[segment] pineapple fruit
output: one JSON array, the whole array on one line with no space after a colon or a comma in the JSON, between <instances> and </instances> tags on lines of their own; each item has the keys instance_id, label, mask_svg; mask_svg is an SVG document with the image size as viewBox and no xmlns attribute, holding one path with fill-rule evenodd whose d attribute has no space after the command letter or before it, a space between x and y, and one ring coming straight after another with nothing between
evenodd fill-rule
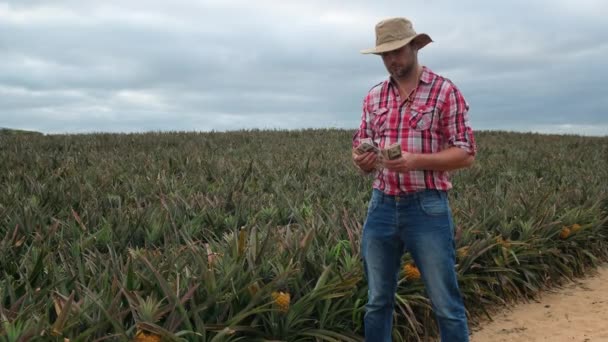
<instances>
[{"instance_id":1,"label":"pineapple fruit","mask_svg":"<svg viewBox=\"0 0 608 342\"><path fill-rule=\"evenodd\" d=\"M571 229L566 226L564 226L560 232L559 236L561 239L565 239L569 237L571 233Z\"/></svg>"},{"instance_id":2,"label":"pineapple fruit","mask_svg":"<svg viewBox=\"0 0 608 342\"><path fill-rule=\"evenodd\" d=\"M460 248L457 250L457 255L459 259L463 259L467 257L468 256L468 252L469 246L465 246Z\"/></svg>"},{"instance_id":3,"label":"pineapple fruit","mask_svg":"<svg viewBox=\"0 0 608 342\"><path fill-rule=\"evenodd\" d=\"M498 236L496 239L496 242L501 245L505 248L509 248L511 245L511 243L509 239L505 240L502 236Z\"/></svg>"},{"instance_id":4,"label":"pineapple fruit","mask_svg":"<svg viewBox=\"0 0 608 342\"><path fill-rule=\"evenodd\" d=\"M152 334L148 334L140 330L136 333L134 340L132 341L135 342L160 342L162 338L158 335Z\"/></svg>"},{"instance_id":5,"label":"pineapple fruit","mask_svg":"<svg viewBox=\"0 0 608 342\"><path fill-rule=\"evenodd\" d=\"M284 313L288 312L291 298L290 293L281 291L276 291L271 293L272 298L275 305L279 311Z\"/></svg>"},{"instance_id":6,"label":"pineapple fruit","mask_svg":"<svg viewBox=\"0 0 608 342\"><path fill-rule=\"evenodd\" d=\"M421 275L419 269L413 263L409 263L405 265L404 264L403 270L406 280L419 280Z\"/></svg>"}]
</instances>

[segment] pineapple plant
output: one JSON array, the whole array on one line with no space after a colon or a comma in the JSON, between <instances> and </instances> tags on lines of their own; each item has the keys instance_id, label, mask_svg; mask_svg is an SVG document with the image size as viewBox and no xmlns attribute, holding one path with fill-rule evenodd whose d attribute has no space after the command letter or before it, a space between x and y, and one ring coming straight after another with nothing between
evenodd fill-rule
<instances>
[{"instance_id":1,"label":"pineapple plant","mask_svg":"<svg viewBox=\"0 0 608 342\"><path fill-rule=\"evenodd\" d=\"M88 342L119 332L135 341L155 341L179 338L205 341L225 339L248 341L264 335L270 340L308 340L322 332L306 330L322 326L328 335L323 340L360 341L366 289L358 250L370 185L347 166L350 135L338 129L296 132L244 132L177 134L39 136L22 139L0 136L0 218L0 269L2 273L0 310L9 317L0 326L0 337L55 335ZM455 221L463 225L462 239L456 238L461 287L473 316L492 305L530 296L530 290L545 287L544 280L581 275L597 262L608 259L606 182L608 162L603 156L608 139L481 133L478 141L491 153L481 153L476 167L454 174L457 191L452 191ZM397 342L433 335L433 326L418 267L406 259L399 284L394 337ZM47 302L55 291L64 293L74 290L74 300ZM78 321L85 317L99 321L85 329ZM577 233L577 243L554 243L570 238ZM567 222L564 231L553 222ZM28 318L27 327L19 325L22 318ZM513 148L504 148L504 140L510 141ZM207 331L204 337L188 333Z\"/></svg>"},{"instance_id":2,"label":"pineapple plant","mask_svg":"<svg viewBox=\"0 0 608 342\"><path fill-rule=\"evenodd\" d=\"M158 335L151 332L147 332L139 327L144 326L147 324L156 324L164 317L163 312L165 308L161 300L157 300L154 296L149 296L144 299L135 293L134 298L136 303L133 304L136 314L138 322L138 328L133 340L135 342L156 342L161 341L161 337Z\"/></svg>"}]
</instances>

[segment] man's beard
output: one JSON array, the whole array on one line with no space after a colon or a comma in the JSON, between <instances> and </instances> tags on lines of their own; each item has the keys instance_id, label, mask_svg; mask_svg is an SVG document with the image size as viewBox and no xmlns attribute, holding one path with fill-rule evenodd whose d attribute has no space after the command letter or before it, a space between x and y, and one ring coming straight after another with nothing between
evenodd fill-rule
<instances>
[{"instance_id":1,"label":"man's beard","mask_svg":"<svg viewBox=\"0 0 608 342\"><path fill-rule=\"evenodd\" d=\"M400 66L391 66L391 76L392 76L397 79L403 79L409 77L414 71L414 63L412 62L406 65Z\"/></svg>"}]
</instances>

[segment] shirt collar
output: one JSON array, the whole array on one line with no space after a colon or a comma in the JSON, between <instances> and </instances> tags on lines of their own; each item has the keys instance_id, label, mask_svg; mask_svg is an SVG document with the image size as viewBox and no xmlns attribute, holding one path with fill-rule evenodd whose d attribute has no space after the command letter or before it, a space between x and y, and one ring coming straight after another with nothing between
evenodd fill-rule
<instances>
[{"instance_id":1,"label":"shirt collar","mask_svg":"<svg viewBox=\"0 0 608 342\"><path fill-rule=\"evenodd\" d=\"M435 76L435 74L429 69L425 66L423 66L423 70L420 78L421 82L429 84L434 80Z\"/></svg>"}]
</instances>

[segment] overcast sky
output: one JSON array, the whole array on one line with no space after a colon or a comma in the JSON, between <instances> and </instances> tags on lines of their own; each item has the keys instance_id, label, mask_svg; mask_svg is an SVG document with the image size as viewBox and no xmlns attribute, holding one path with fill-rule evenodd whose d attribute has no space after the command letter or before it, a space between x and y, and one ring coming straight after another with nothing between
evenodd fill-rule
<instances>
[{"instance_id":1,"label":"overcast sky","mask_svg":"<svg viewBox=\"0 0 608 342\"><path fill-rule=\"evenodd\" d=\"M608 136L608 0L534 0L489 1L413 0L408 1L316 0L203 0L103 0L0 0L0 127L30 129L50 133L232 130L247 128L277 128L282 129L334 127L355 129L360 121L362 98L370 87L388 76L379 56L359 54L359 50L374 46L374 24L389 16L405 16L413 20L416 31L430 34L434 41L419 53L421 63L455 82L469 102L472 127L481 130L511 130Z\"/></svg>"}]
</instances>

